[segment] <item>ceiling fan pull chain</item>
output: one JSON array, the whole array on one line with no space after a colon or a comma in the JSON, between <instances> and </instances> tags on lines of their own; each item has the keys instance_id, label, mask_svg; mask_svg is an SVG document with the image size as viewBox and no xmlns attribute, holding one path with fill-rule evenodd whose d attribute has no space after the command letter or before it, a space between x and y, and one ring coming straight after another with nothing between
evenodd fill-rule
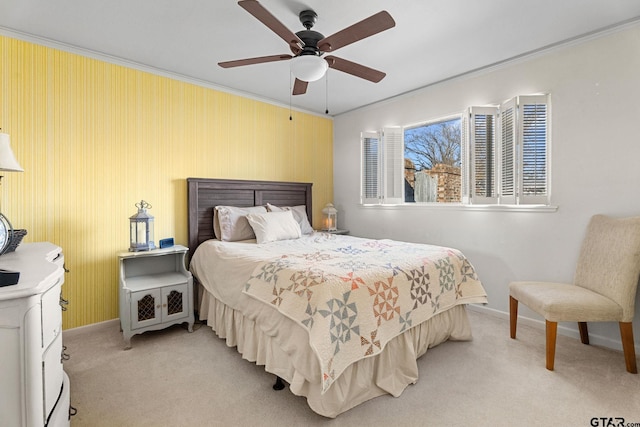
<instances>
[{"instance_id":1,"label":"ceiling fan pull chain","mask_svg":"<svg viewBox=\"0 0 640 427\"><path fill-rule=\"evenodd\" d=\"M289 96L290 100L289 98L290 115L289 120L292 121L292 86L293 88L292 79L292 74L290 70L289 77L290 81Z\"/></svg>"},{"instance_id":2,"label":"ceiling fan pull chain","mask_svg":"<svg viewBox=\"0 0 640 427\"><path fill-rule=\"evenodd\" d=\"M325 114L329 114L328 106L329 88L329 74L327 71L326 76L326 81L325 79L326 85L325 106Z\"/></svg>"}]
</instances>

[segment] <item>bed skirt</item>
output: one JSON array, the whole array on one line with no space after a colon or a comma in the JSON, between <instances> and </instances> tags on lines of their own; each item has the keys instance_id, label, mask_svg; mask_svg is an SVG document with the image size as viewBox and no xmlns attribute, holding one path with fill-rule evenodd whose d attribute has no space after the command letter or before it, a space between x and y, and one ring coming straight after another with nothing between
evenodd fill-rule
<instances>
[{"instance_id":1,"label":"bed skirt","mask_svg":"<svg viewBox=\"0 0 640 427\"><path fill-rule=\"evenodd\" d=\"M472 336L470 326L464 305L455 306L412 328L388 342L383 351L375 356L366 358L348 367L326 392L322 393L321 371L318 359L309 345L307 332L293 321L281 315L270 315L276 310L265 305L261 310L259 325L254 318L245 317L242 313L223 304L201 287L200 319L206 322L220 338L225 339L228 346L235 347L244 359L265 366L265 370L282 378L289 383L291 392L300 396L305 396L311 409L322 416L332 418L370 399L386 394L398 397L409 384L414 384L419 379L417 359L426 353L427 349L435 346L447 340L470 340Z\"/></svg>"}]
</instances>

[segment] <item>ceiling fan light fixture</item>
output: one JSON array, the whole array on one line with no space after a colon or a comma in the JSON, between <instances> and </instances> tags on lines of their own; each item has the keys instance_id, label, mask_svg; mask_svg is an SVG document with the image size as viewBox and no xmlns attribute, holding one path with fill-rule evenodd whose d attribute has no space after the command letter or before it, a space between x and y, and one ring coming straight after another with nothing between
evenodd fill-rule
<instances>
[{"instance_id":1,"label":"ceiling fan light fixture","mask_svg":"<svg viewBox=\"0 0 640 427\"><path fill-rule=\"evenodd\" d=\"M301 55L290 60L290 68L293 75L298 79L307 82L312 82L318 80L324 76L328 68L327 62L321 57L314 55Z\"/></svg>"}]
</instances>

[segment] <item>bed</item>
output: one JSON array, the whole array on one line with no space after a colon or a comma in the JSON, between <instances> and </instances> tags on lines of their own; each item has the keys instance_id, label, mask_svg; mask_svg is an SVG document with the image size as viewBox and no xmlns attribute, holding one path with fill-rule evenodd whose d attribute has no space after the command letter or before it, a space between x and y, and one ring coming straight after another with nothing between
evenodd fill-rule
<instances>
[{"instance_id":1,"label":"bed","mask_svg":"<svg viewBox=\"0 0 640 427\"><path fill-rule=\"evenodd\" d=\"M332 418L365 401L384 394L399 396L407 386L418 381L417 360L430 348L448 340L470 340L472 336L464 305L470 303L486 303L486 294L472 266L460 251L444 247L344 236L308 230L304 223L307 219L312 224L312 184L299 183L188 178L190 269L199 285L198 296L199 318L247 360L265 366L265 370L285 380L294 394L306 397L309 407L318 414ZM276 219L289 227L291 218L300 225L296 238L278 238L263 229L260 221ZM247 219L255 234L252 238L239 234L231 239L226 225L230 215ZM216 216L217 229L214 233L214 211Z\"/></svg>"}]
</instances>

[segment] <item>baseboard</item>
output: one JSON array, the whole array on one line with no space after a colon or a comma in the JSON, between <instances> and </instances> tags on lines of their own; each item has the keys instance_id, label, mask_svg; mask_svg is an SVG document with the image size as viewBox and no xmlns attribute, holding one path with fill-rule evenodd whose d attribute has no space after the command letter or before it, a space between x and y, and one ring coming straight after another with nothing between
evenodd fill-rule
<instances>
[{"instance_id":1,"label":"baseboard","mask_svg":"<svg viewBox=\"0 0 640 427\"><path fill-rule=\"evenodd\" d=\"M103 329L117 327L119 324L119 318L74 328L63 331L63 336L73 336L77 334L82 334ZM621 341L590 333L589 338L591 344L600 346L620 351L622 351ZM478 304L468 304L466 309L502 319L509 321L509 313ZM541 320L518 316L518 323L542 330L545 330L545 322ZM559 334L580 340L579 330L568 328L559 323L558 328ZM640 344L634 344L636 354L640 354Z\"/></svg>"},{"instance_id":2,"label":"baseboard","mask_svg":"<svg viewBox=\"0 0 640 427\"><path fill-rule=\"evenodd\" d=\"M74 328L68 329L63 331L63 337L66 336L71 337L80 334L84 334L101 330L106 329L118 327L120 323L120 319L117 318L106 321L91 324Z\"/></svg>"},{"instance_id":3,"label":"baseboard","mask_svg":"<svg viewBox=\"0 0 640 427\"><path fill-rule=\"evenodd\" d=\"M589 338L590 344L604 347L622 352L622 341L599 335L589 332ZM509 320L509 313L477 304L467 304L468 310L490 315L502 319ZM544 320L536 319L525 317L518 315L518 324L530 326L542 330L546 329ZM558 334L576 339L580 339L579 330L573 329L558 324ZM636 354L640 354L640 343L634 343Z\"/></svg>"}]
</instances>

